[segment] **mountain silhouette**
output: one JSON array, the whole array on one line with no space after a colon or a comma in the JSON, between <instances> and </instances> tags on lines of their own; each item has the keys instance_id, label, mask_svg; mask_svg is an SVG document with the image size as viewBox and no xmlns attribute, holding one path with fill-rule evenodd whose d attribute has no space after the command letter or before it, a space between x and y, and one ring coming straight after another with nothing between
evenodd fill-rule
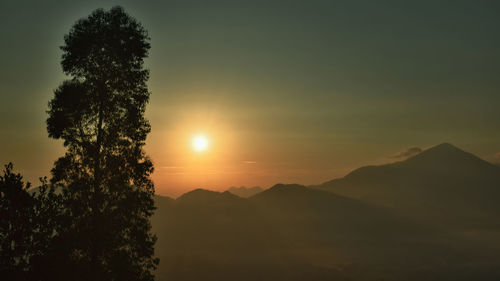
<instances>
[{"instance_id":1,"label":"mountain silhouette","mask_svg":"<svg viewBox=\"0 0 500 281\"><path fill-rule=\"evenodd\" d=\"M241 198L227 191L223 192L219 192L202 189L195 189L180 196L176 201L182 203L188 204L194 202L198 203L201 202L210 202L220 200L237 200Z\"/></svg>"},{"instance_id":2,"label":"mountain silhouette","mask_svg":"<svg viewBox=\"0 0 500 281\"><path fill-rule=\"evenodd\" d=\"M496 220L499 168L449 144L442 144L424 151L404 161L378 166L361 167L343 178L312 187L295 184L278 184L248 198L241 198L229 192L219 192L197 189L174 199L156 196L157 210L152 220L153 230L159 236L155 254L161 258L156 280L355 280L361 281L376 280L500 280L500 226Z\"/></svg>"},{"instance_id":3,"label":"mountain silhouette","mask_svg":"<svg viewBox=\"0 0 500 281\"><path fill-rule=\"evenodd\" d=\"M481 224L497 224L492 220L500 214L500 207L497 202L500 195L500 168L450 144L444 143L426 150L404 161L378 166L368 166L357 169L340 179L335 179L312 188L329 191L351 198L357 199L377 205L388 207L427 221L431 220L440 223L449 223L466 228L471 227L477 227Z\"/></svg>"},{"instance_id":4,"label":"mountain silhouette","mask_svg":"<svg viewBox=\"0 0 500 281\"><path fill-rule=\"evenodd\" d=\"M263 191L263 190L261 187L257 186L246 188L248 187L243 186L239 187L233 187L235 186L231 187L226 191L243 198L247 198L252 196Z\"/></svg>"},{"instance_id":5,"label":"mountain silhouette","mask_svg":"<svg viewBox=\"0 0 500 281\"><path fill-rule=\"evenodd\" d=\"M380 207L325 191L311 189L304 186L279 184L248 199L239 198L211 191L197 190L175 200L167 200L168 204L158 209L153 219L153 228L158 237L156 252L163 262L157 273L157 280L355 280L420 280L424 277L439 276L439 279L426 278L429 280L475 280L479 273L486 272L491 276L500 276L498 270L492 269L492 261L476 258L482 255L489 259L497 257L493 253L479 249L470 250L468 246L477 246L444 231L418 223L386 208ZM472 261L481 263L471 268L466 266Z\"/></svg>"}]
</instances>

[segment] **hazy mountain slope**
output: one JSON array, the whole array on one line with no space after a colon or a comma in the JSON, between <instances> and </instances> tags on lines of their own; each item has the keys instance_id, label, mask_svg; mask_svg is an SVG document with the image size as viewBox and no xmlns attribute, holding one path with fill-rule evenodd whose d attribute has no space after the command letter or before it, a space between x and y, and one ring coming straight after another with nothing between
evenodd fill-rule
<instances>
[{"instance_id":1,"label":"hazy mountain slope","mask_svg":"<svg viewBox=\"0 0 500 281\"><path fill-rule=\"evenodd\" d=\"M389 208L416 221L430 225L462 242L454 247L470 249L469 260L479 266L487 266L489 260L496 267L500 268L500 233L500 203L500 169L496 166L449 144L440 144L404 161L386 165L363 167L354 171L343 178L327 182L314 188L330 191L352 198Z\"/></svg>"},{"instance_id":2,"label":"hazy mountain slope","mask_svg":"<svg viewBox=\"0 0 500 281\"><path fill-rule=\"evenodd\" d=\"M500 197L500 168L477 157L461 150L449 144L440 144L404 161L386 165L362 167L352 172L343 178L329 181L313 188L330 191L352 198L358 199L375 204L392 208L411 216L442 223L447 223L466 228L489 227L497 227L496 218L500 213L500 205L498 201Z\"/></svg>"},{"instance_id":3,"label":"hazy mountain slope","mask_svg":"<svg viewBox=\"0 0 500 281\"><path fill-rule=\"evenodd\" d=\"M264 220L251 210L247 200L236 196L228 192L222 193L204 190L195 190L180 197L166 208L157 210L153 220L153 229L158 236L156 255L162 259L162 264L159 269L157 280L253 280L240 275L250 269L243 270L247 264L253 269L274 266L273 248L280 247L279 240L273 235L272 226L261 224Z\"/></svg>"},{"instance_id":4,"label":"hazy mountain slope","mask_svg":"<svg viewBox=\"0 0 500 281\"><path fill-rule=\"evenodd\" d=\"M498 276L494 269L484 270L494 264L489 253L482 253L486 258L478 258L476 252L463 246L463 241L438 230L416 223L385 209L328 192L316 190L297 185L277 185L248 199L240 198L227 192L221 193L203 190L192 191L174 200L157 198L158 209L153 219L153 229L158 236L156 254L162 259L157 280L423 280L466 280L477 279L484 271L490 276ZM470 265L471 260L479 264Z\"/></svg>"},{"instance_id":5,"label":"hazy mountain slope","mask_svg":"<svg viewBox=\"0 0 500 281\"><path fill-rule=\"evenodd\" d=\"M369 260L383 257L387 261L391 259L412 258L407 256L402 257L400 252L403 248L420 243L423 237L429 238L435 234L432 229L416 224L386 210L355 200L327 192L314 190L298 185L285 185L279 184L250 198L250 201L256 210L265 214L264 218L271 223L279 222L280 229L283 234L281 239L288 239L294 251L316 251L316 255L321 252L324 258L335 259L339 262L352 263ZM312 262L321 263L320 259L311 252ZM392 244L398 241L400 249L393 249ZM329 249L329 252L323 252L324 249Z\"/></svg>"}]
</instances>

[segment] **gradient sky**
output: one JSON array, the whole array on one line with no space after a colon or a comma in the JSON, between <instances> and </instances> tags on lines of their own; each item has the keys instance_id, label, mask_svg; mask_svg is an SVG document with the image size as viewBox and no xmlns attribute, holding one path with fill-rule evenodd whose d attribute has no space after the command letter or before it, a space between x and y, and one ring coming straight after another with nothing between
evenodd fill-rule
<instances>
[{"instance_id":1,"label":"gradient sky","mask_svg":"<svg viewBox=\"0 0 500 281\"><path fill-rule=\"evenodd\" d=\"M394 155L412 146L424 148L447 141L491 161L500 161L500 1L178 1L1 1L0 5L0 163L14 162L15 168L33 183L39 176L48 176L54 161L65 152L61 141L48 139L45 126L47 104L53 95L53 90L64 80L60 65L61 52L58 47L74 22L97 8L121 5L149 31L152 47L146 66L152 71L149 86L152 93L147 115L153 127L145 148L155 164L154 180L158 193L175 196L196 187L220 190L236 185L267 187L279 182L313 184L341 176L362 165L395 161ZM210 138L210 148L204 153L195 153L190 146L192 135L203 133Z\"/></svg>"}]
</instances>

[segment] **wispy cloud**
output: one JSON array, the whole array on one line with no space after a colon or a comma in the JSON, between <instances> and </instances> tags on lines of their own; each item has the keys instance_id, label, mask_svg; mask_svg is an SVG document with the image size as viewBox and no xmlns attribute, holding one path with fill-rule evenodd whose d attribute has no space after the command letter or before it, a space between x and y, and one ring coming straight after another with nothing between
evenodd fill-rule
<instances>
[{"instance_id":1,"label":"wispy cloud","mask_svg":"<svg viewBox=\"0 0 500 281\"><path fill-rule=\"evenodd\" d=\"M393 158L398 159L407 158L415 155L423 151L422 150L422 149L418 147L412 146L414 147L410 147L405 150L398 153L389 157L389 158Z\"/></svg>"},{"instance_id":2,"label":"wispy cloud","mask_svg":"<svg viewBox=\"0 0 500 281\"><path fill-rule=\"evenodd\" d=\"M164 169L182 169L185 167L179 166L162 166L159 168Z\"/></svg>"},{"instance_id":3,"label":"wispy cloud","mask_svg":"<svg viewBox=\"0 0 500 281\"><path fill-rule=\"evenodd\" d=\"M254 161L243 161L243 163L248 164L255 164L258 162Z\"/></svg>"},{"instance_id":4,"label":"wispy cloud","mask_svg":"<svg viewBox=\"0 0 500 281\"><path fill-rule=\"evenodd\" d=\"M170 175L182 175L186 174L184 170L185 170L185 167L181 166L160 166L160 169L164 170L163 174Z\"/></svg>"}]
</instances>

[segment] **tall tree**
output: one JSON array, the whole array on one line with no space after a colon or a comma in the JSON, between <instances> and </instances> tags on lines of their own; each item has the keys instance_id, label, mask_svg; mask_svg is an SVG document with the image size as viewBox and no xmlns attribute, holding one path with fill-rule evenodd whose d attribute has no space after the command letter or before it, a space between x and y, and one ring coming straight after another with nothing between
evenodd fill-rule
<instances>
[{"instance_id":1,"label":"tall tree","mask_svg":"<svg viewBox=\"0 0 500 281\"><path fill-rule=\"evenodd\" d=\"M149 232L151 228L149 219L154 210L154 186L149 177L153 170L153 165L142 149L151 127L143 115L150 95L146 83L150 73L142 66L150 48L147 31L120 7L115 7L107 11L100 9L94 11L86 18L78 20L64 38L62 62L62 70L72 78L65 81L54 91L54 97L49 103L47 126L49 137L63 140L68 152L57 160L52 171L51 183L63 187L65 226L59 238L68 258L63 261L72 273L71 279L92 280L154 280L153 271L159 261L153 257L156 237Z\"/></svg>"}]
</instances>

